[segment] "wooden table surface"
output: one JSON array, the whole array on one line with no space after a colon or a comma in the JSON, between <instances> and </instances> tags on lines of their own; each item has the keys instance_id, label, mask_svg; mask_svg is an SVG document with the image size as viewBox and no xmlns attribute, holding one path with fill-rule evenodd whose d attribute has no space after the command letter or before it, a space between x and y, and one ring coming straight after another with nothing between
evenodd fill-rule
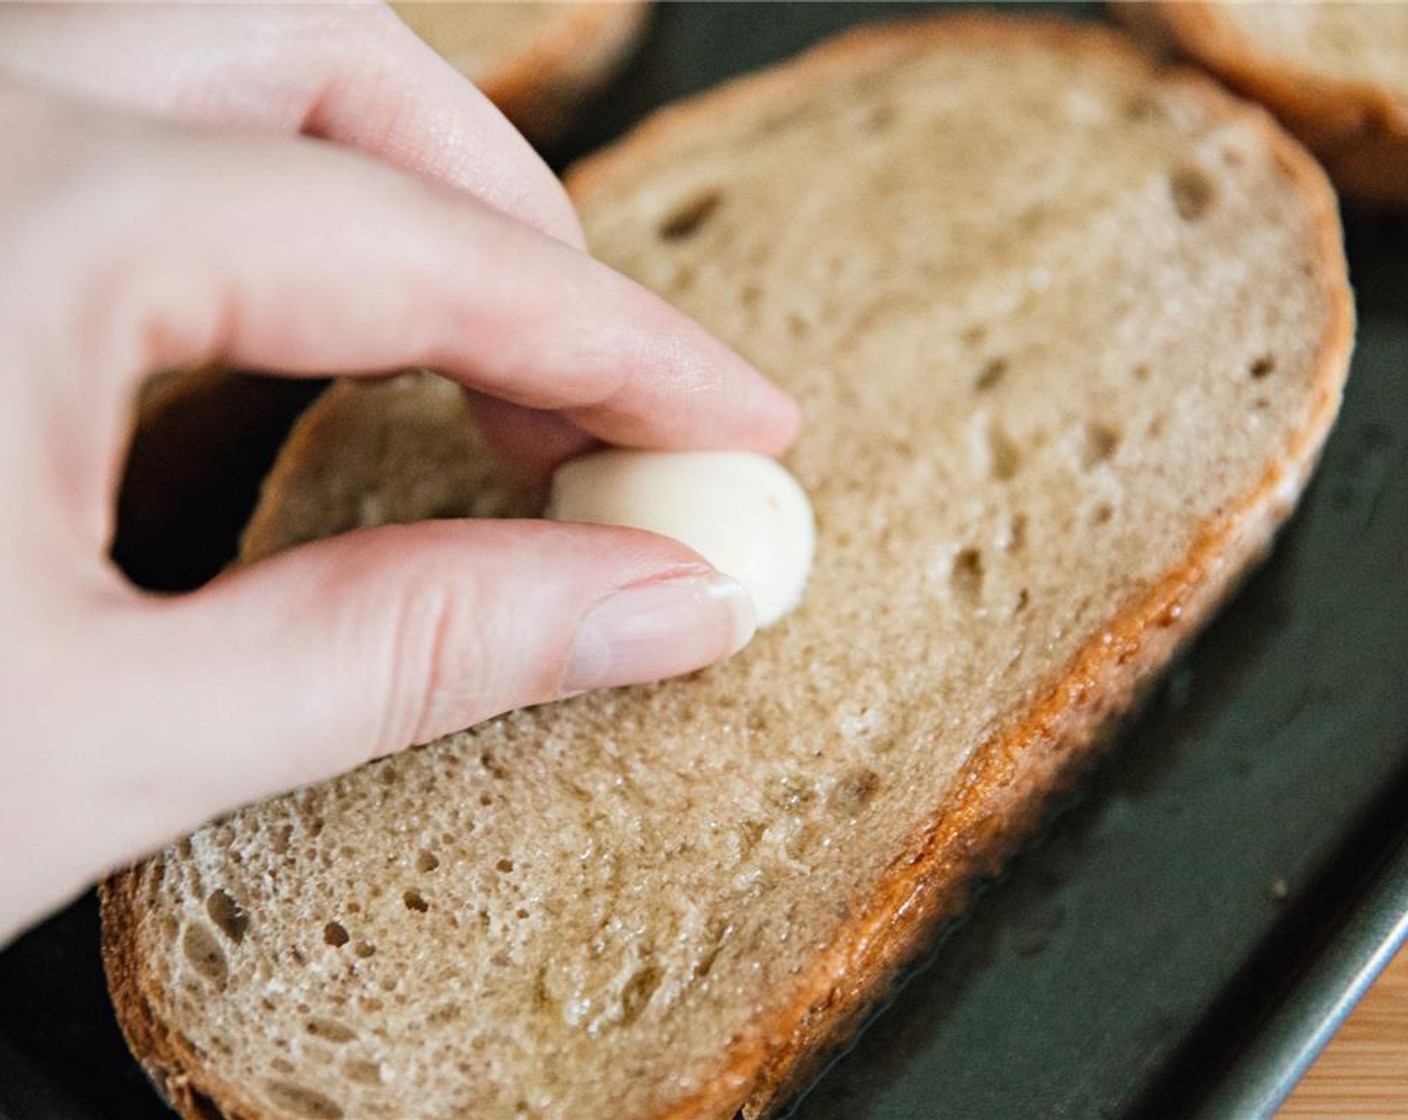
<instances>
[{"instance_id":1,"label":"wooden table surface","mask_svg":"<svg viewBox=\"0 0 1408 1120\"><path fill-rule=\"evenodd\" d=\"M1319 1057L1278 1114L1278 1120L1303 1120L1310 1117L1343 1120L1385 1120L1408 1116L1408 946L1397 955Z\"/></svg>"}]
</instances>

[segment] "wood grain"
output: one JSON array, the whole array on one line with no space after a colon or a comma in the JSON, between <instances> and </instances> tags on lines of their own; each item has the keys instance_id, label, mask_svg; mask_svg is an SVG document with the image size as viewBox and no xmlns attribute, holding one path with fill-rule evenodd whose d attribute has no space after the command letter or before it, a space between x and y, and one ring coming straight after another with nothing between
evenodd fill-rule
<instances>
[{"instance_id":1,"label":"wood grain","mask_svg":"<svg viewBox=\"0 0 1408 1120\"><path fill-rule=\"evenodd\" d=\"M1311 1117L1341 1120L1384 1120L1395 1117L1408 1117L1408 947L1395 957L1314 1064L1277 1115L1279 1120L1300 1120Z\"/></svg>"}]
</instances>

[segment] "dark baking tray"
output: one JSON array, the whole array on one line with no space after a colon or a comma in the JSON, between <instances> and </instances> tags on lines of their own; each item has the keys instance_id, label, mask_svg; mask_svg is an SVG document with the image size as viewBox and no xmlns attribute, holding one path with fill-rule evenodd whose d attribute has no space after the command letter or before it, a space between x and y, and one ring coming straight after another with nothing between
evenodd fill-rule
<instances>
[{"instance_id":1,"label":"dark baking tray","mask_svg":"<svg viewBox=\"0 0 1408 1120\"><path fill-rule=\"evenodd\" d=\"M1359 303L1359 341L1343 414L1307 498L1268 562L1175 667L1142 716L1076 795L1053 812L1042 834L989 886L882 1014L797 1106L797 1120L1022 1117L1255 1116L1271 1112L1403 936L1408 903L1408 219L1346 212L1349 255ZM165 1115L118 1037L98 963L96 907L90 895L0 954L0 1112L12 1120L140 1120ZM643 51L559 161L609 139L653 106L778 59L856 20L899 14L900 5L662 5Z\"/></svg>"}]
</instances>

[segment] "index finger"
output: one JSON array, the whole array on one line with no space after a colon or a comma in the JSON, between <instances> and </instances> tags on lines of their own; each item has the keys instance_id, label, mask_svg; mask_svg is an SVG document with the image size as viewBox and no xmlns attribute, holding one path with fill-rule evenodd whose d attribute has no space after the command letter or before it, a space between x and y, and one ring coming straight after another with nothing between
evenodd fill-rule
<instances>
[{"instance_id":1,"label":"index finger","mask_svg":"<svg viewBox=\"0 0 1408 1120\"><path fill-rule=\"evenodd\" d=\"M161 116L214 125L251 127L320 137L357 148L404 169L473 193L488 203L573 245L582 244L581 231L561 185L540 157L492 103L382 5L0 5L0 65L24 79L73 94Z\"/></svg>"},{"instance_id":2,"label":"index finger","mask_svg":"<svg viewBox=\"0 0 1408 1120\"><path fill-rule=\"evenodd\" d=\"M123 367L111 371L114 400L126 397L134 380L150 370L214 361L294 374L366 375L422 365L515 405L561 411L590 434L617 444L656 448L741 447L775 454L791 441L798 421L794 403L751 365L665 301L585 254L458 192L430 184L338 147L302 139L216 137L151 124L148 144L133 144L129 120L120 137L98 144L111 187L81 167L85 191L48 190L31 226L42 255L7 271L49 280L29 291L58 293L109 318L107 338L122 338ZM121 273L124 300L105 300L97 289ZM105 205L74 208L74 201L100 194ZM92 131L65 122L64 136ZM41 238L37 226L47 206L50 219ZM73 345L60 331L53 345Z\"/></svg>"}]
</instances>

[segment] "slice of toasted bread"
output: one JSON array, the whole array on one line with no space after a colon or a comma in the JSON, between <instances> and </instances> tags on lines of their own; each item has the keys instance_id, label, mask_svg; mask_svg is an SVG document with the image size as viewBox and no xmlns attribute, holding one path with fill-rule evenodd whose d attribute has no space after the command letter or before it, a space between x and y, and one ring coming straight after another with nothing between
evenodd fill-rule
<instances>
[{"instance_id":1,"label":"slice of toasted bread","mask_svg":"<svg viewBox=\"0 0 1408 1120\"><path fill-rule=\"evenodd\" d=\"M817 560L802 607L730 662L680 681L591 695L504 717L216 822L107 885L105 955L115 1004L130 1043L161 1089L188 1118L561 1117L631 1120L764 1114L789 1097L984 871L1033 827L1044 799L1269 542L1300 490L1336 412L1351 346L1352 316L1334 197L1318 166L1264 114L1195 75L1157 70L1111 31L964 15L857 31L780 68L665 111L569 177L591 243L605 260L666 294L800 395L807 423L787 463L814 499ZM378 386L337 386L299 422L246 537L246 559L351 527L425 517L531 514L540 496L511 483L481 452L457 387L423 373Z\"/></svg>"},{"instance_id":2,"label":"slice of toasted bread","mask_svg":"<svg viewBox=\"0 0 1408 1120\"><path fill-rule=\"evenodd\" d=\"M1319 156L1337 187L1349 195L1384 204L1408 205L1408 5L1397 3L1344 3L1311 1L1300 3L1215 3L1159 0L1115 5L1124 18L1159 44L1200 62L1238 90L1263 102Z\"/></svg>"},{"instance_id":3,"label":"slice of toasted bread","mask_svg":"<svg viewBox=\"0 0 1408 1120\"><path fill-rule=\"evenodd\" d=\"M495 3L472 0L397 1L392 4L398 15L430 46L484 91L525 135L538 144L548 144L560 134L582 103L615 72L638 42L649 12L648 0L499 0Z\"/></svg>"}]
</instances>

